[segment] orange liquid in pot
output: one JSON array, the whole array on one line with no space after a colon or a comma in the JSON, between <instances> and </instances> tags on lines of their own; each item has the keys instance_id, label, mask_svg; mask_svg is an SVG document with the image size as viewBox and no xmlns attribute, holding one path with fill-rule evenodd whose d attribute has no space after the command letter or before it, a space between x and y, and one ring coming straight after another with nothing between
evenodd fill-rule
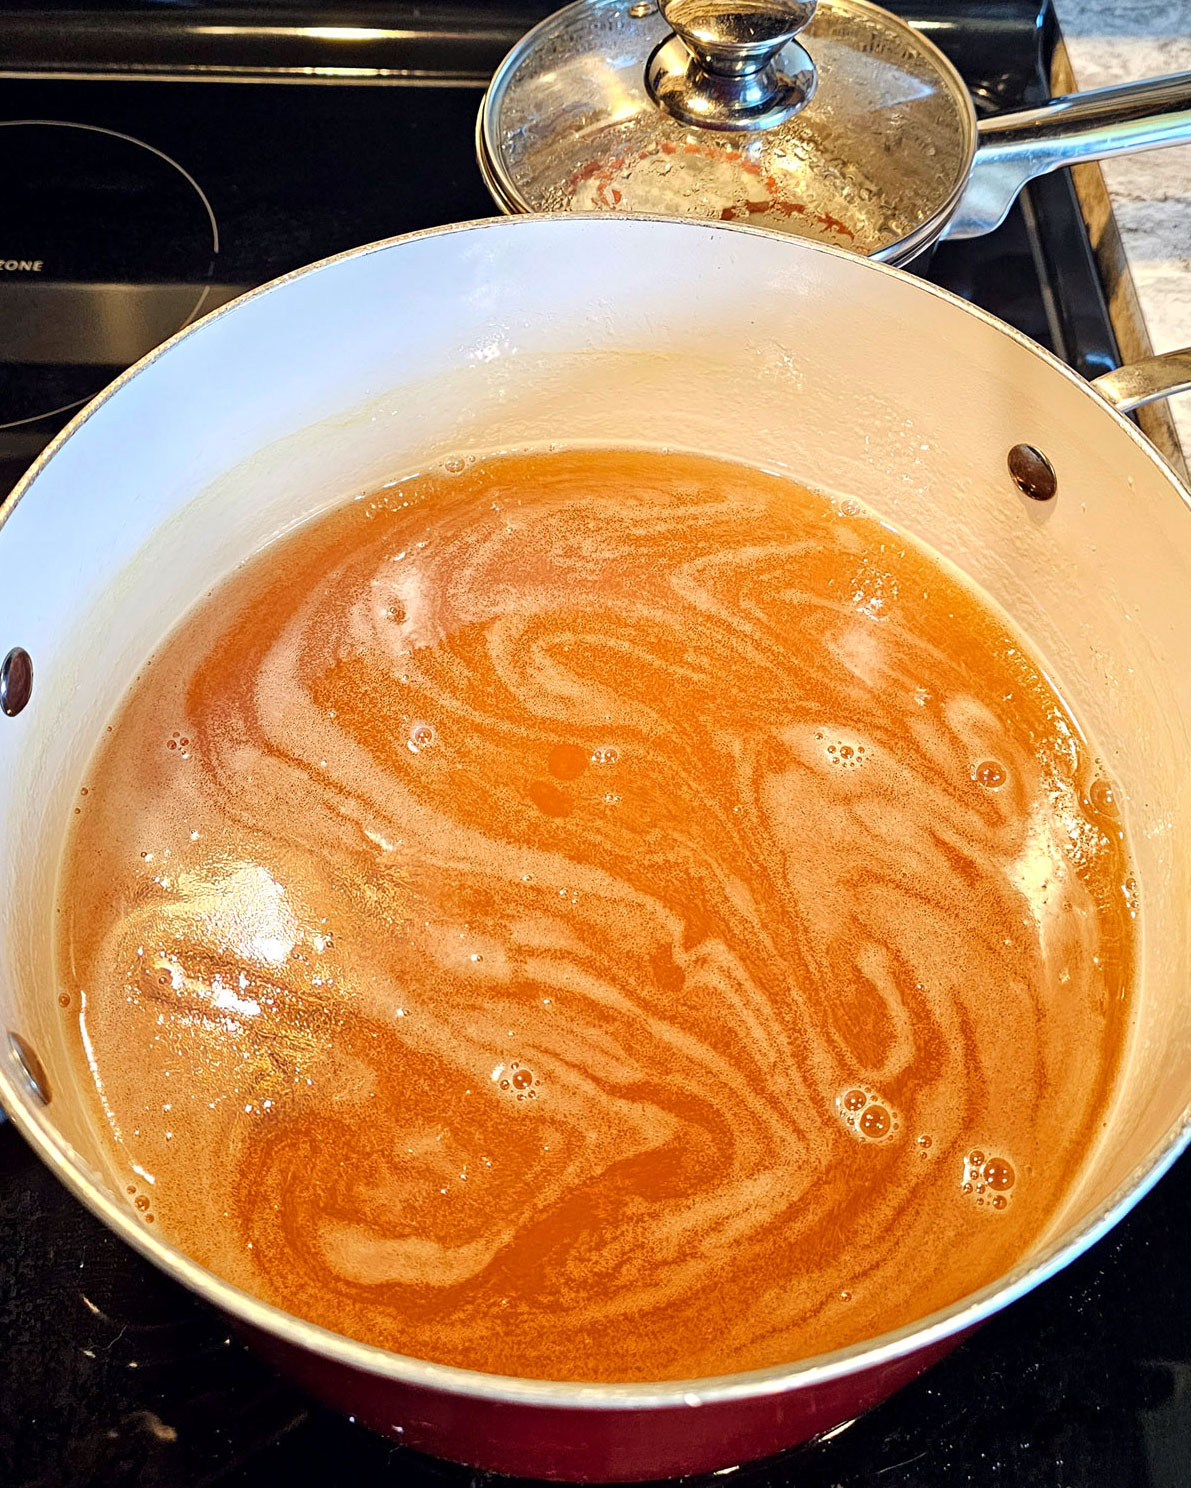
<instances>
[{"instance_id":1,"label":"orange liquid in pot","mask_svg":"<svg viewBox=\"0 0 1191 1488\"><path fill-rule=\"evenodd\" d=\"M555 1379L621 1380L696 1377L788 1362L904 1325L999 1277L1046 1228L1102 1126L1128 1018L1136 899L1110 789L1073 720L1022 642L977 594L869 514L756 470L701 458L626 451L577 452L461 461L336 510L277 542L218 588L165 643L123 701L80 795L60 889L63 1012L134 1212L215 1272L306 1319L403 1353L483 1370Z\"/></svg>"}]
</instances>

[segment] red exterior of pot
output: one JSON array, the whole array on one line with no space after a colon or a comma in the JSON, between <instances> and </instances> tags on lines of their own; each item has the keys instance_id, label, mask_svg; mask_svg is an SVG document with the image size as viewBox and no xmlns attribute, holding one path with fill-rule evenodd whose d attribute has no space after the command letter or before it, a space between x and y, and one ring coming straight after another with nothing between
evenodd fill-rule
<instances>
[{"instance_id":1,"label":"red exterior of pot","mask_svg":"<svg viewBox=\"0 0 1191 1488\"><path fill-rule=\"evenodd\" d=\"M350 1368L251 1328L241 1328L247 1342L315 1396L367 1426L410 1447L466 1466L512 1475L567 1482L632 1482L706 1472L771 1455L802 1443L869 1410L946 1355L967 1336L966 1332L892 1361L860 1369L844 1377L792 1387L774 1394L687 1406L646 1409L540 1406L521 1402L479 1398L408 1384Z\"/></svg>"}]
</instances>

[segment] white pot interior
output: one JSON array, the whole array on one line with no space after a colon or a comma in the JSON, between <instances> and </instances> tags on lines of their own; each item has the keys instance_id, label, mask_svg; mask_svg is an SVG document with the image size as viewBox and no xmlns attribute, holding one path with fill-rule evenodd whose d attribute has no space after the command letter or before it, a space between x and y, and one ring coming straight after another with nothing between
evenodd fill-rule
<instances>
[{"instance_id":1,"label":"white pot interior","mask_svg":"<svg viewBox=\"0 0 1191 1488\"><path fill-rule=\"evenodd\" d=\"M90 413L38 471L0 531L0 655L19 643L35 662L33 700L17 719L0 717L0 1028L19 1032L45 1064L53 1099L45 1109L27 1095L5 1050L0 1095L82 1172L103 1172L102 1154L64 1055L51 951L55 875L73 798L104 723L142 661L189 607L235 564L310 514L450 454L553 442L678 446L783 468L812 486L856 496L961 568L1005 609L1045 661L1123 792L1141 889L1144 928L1136 1026L1110 1128L1054 1231L1083 1222L1168 1142L1191 1100L1191 513L1175 480L1146 446L1088 390L1017 337L905 276L788 239L687 222L524 218L425 235L347 257L254 295L185 335ZM1045 450L1059 477L1059 497L1044 505L1021 496L1006 473L1006 452L1021 440Z\"/></svg>"}]
</instances>

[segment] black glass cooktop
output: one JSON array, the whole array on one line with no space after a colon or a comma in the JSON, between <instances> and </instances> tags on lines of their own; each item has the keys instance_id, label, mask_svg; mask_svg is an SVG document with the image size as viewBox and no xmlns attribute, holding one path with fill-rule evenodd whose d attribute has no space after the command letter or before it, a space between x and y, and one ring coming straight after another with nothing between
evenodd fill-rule
<instances>
[{"instance_id":1,"label":"black glass cooktop","mask_svg":"<svg viewBox=\"0 0 1191 1488\"><path fill-rule=\"evenodd\" d=\"M0 2L0 493L82 401L177 326L248 287L329 253L415 228L492 213L471 149L483 81L514 39L551 6L550 0L333 6L192 4L59 5ZM5 1488L171 1488L397 1484L476 1488L479 1475L431 1461L377 1438L312 1402L230 1338L225 1322L110 1237L43 1169L10 1126L0 1126L0 1484ZM1191 1275L1184 1261L1191 1224L1191 1160L1184 1160L1102 1246L987 1327L915 1385L829 1441L732 1475L756 1488L1184 1488L1191 1484ZM991 309L1093 376L1116 363L1116 347L1069 181L1057 175L1036 186L996 235L939 249L929 276ZM905 0L897 5L953 56L986 109L1042 101L1054 29L1044 0Z\"/></svg>"}]
</instances>

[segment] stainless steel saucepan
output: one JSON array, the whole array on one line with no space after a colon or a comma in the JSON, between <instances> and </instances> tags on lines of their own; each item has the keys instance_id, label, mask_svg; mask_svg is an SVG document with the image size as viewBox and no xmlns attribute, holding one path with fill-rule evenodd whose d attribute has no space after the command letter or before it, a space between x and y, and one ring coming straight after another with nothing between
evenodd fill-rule
<instances>
[{"instance_id":1,"label":"stainless steel saucepan","mask_svg":"<svg viewBox=\"0 0 1191 1488\"><path fill-rule=\"evenodd\" d=\"M1191 73L1059 98L1038 109L979 120L965 84L951 63L924 35L867 0L653 0L578 0L540 23L506 56L485 95L478 126L479 162L497 203L509 213L562 210L648 212L742 222L812 237L904 267L942 237L975 236L999 225L1024 183L1055 168L1191 140Z\"/></svg>"}]
</instances>

